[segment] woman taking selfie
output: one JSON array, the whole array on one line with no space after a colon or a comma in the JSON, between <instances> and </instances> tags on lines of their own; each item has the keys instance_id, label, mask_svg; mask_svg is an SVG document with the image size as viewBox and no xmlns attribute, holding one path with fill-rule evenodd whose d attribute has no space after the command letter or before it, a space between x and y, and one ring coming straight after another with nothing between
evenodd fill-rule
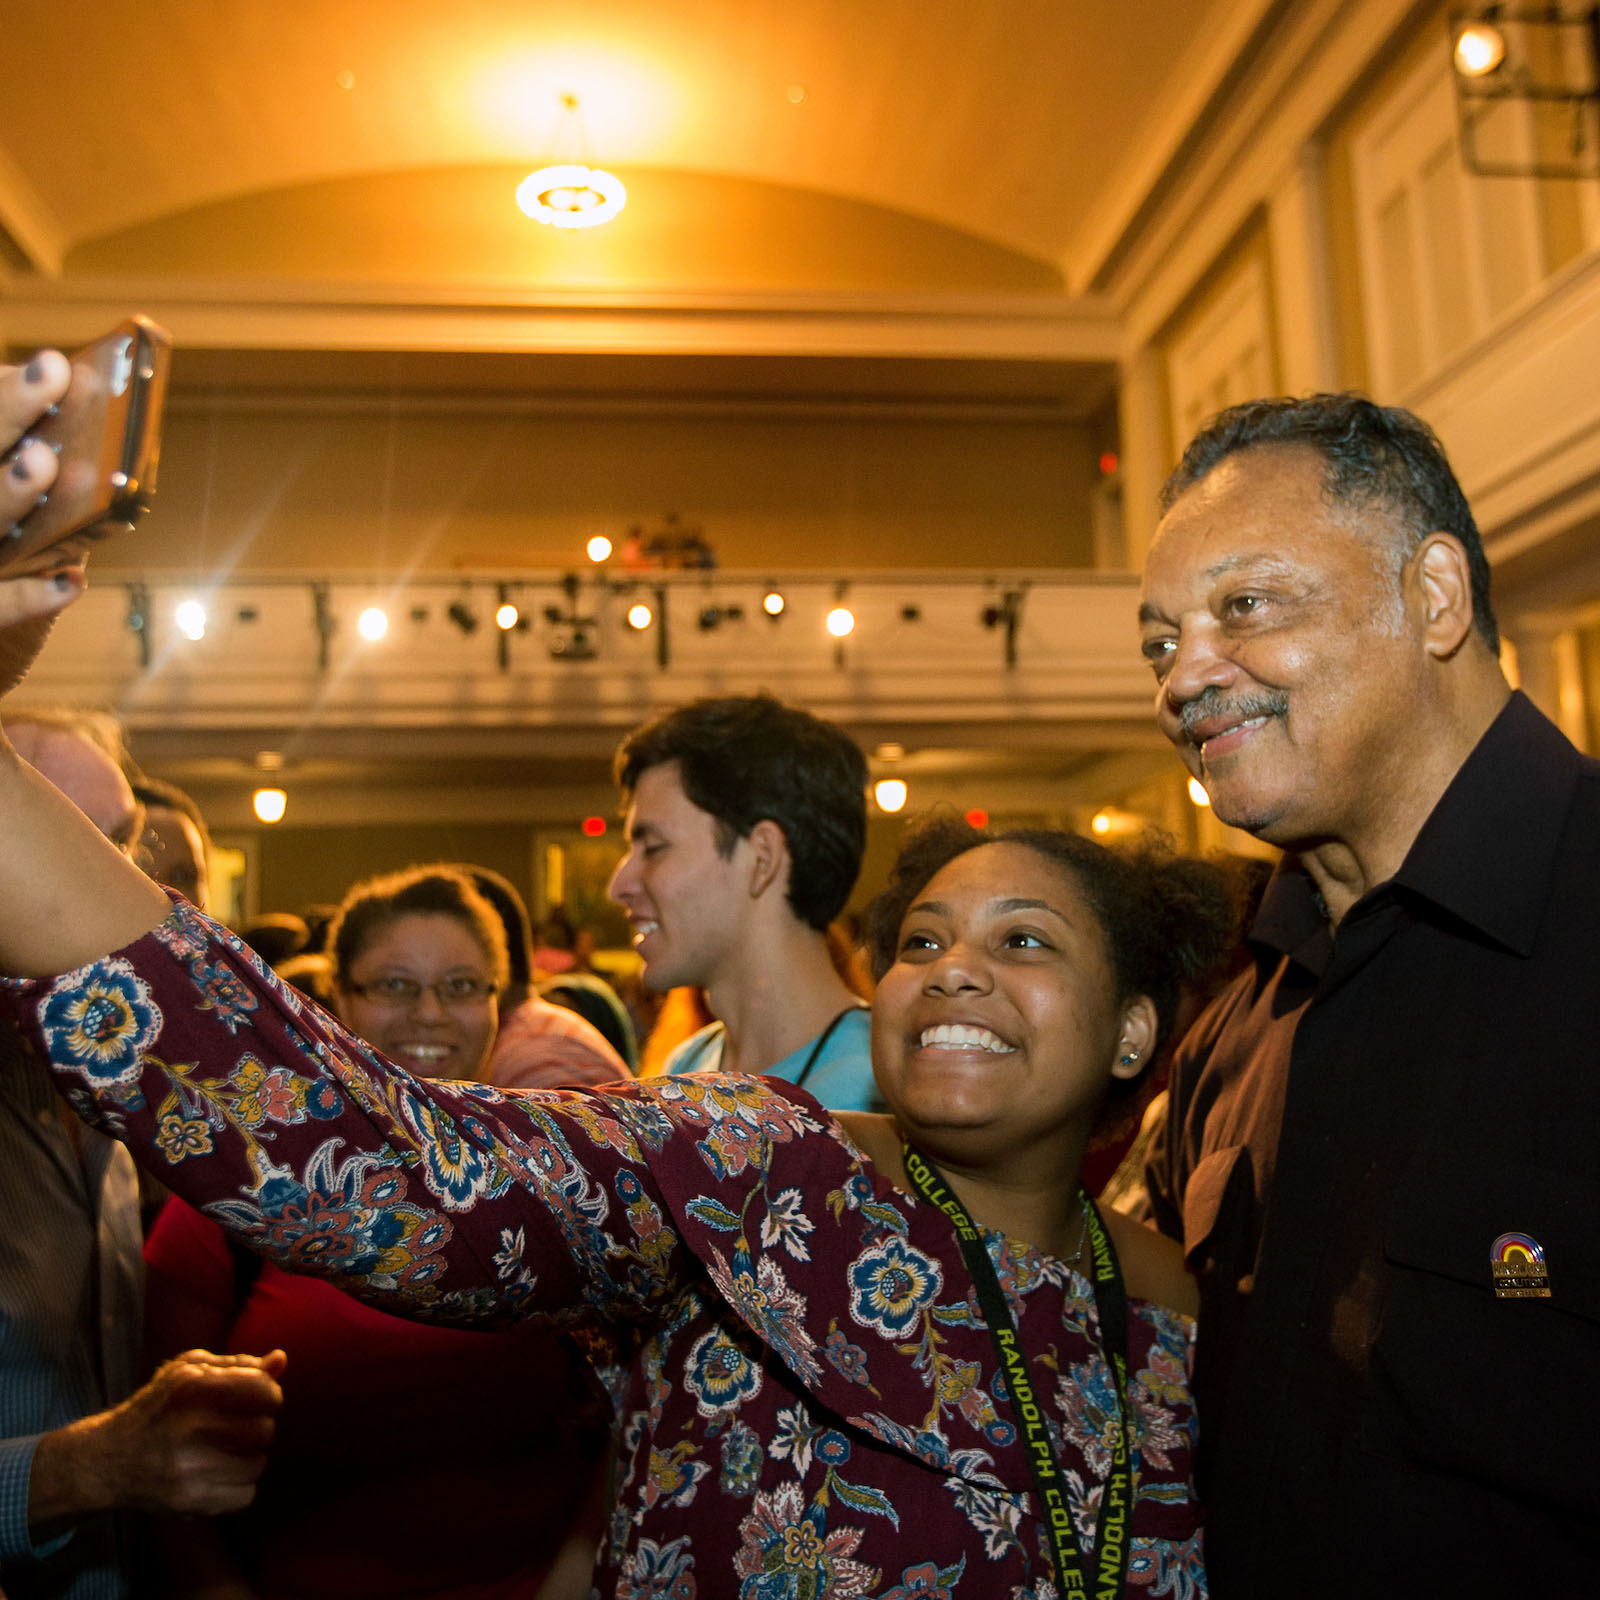
<instances>
[{"instance_id":1,"label":"woman taking selfie","mask_svg":"<svg viewBox=\"0 0 1600 1600\"><path fill-rule=\"evenodd\" d=\"M63 800L0 748L0 960L12 1009L74 1104L249 1246L412 1318L485 1327L534 1318L579 1335L614 1402L618 1492L594 1576L601 1594L768 1597L1022 1597L1145 1590L1182 1597L1204 1593L1188 1395L1191 1290L1171 1245L1091 1206L1076 1179L1095 1110L1113 1081L1134 1077L1159 1043L1182 977L1213 957L1228 928L1224 894L1197 869L1123 860L1071 835L942 833L907 856L878 922L874 1054L889 1115L837 1119L795 1086L734 1076L668 1078L603 1090L512 1094L409 1077L278 982L230 934L143 879ZM59 592L43 581L0 586L0 623L56 610L79 586L72 575ZM16 676L38 638L26 627L0 630ZM284 1086L271 1105L249 1096L263 1064Z\"/></svg>"}]
</instances>

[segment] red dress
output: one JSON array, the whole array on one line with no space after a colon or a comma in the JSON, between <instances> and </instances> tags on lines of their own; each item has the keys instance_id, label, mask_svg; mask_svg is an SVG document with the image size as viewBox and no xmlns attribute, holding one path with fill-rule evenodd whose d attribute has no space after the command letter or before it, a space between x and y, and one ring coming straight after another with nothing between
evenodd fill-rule
<instances>
[{"instance_id":1,"label":"red dress","mask_svg":"<svg viewBox=\"0 0 1600 1600\"><path fill-rule=\"evenodd\" d=\"M238 1260L218 1226L175 1197L165 1207L147 1243L147 1339L153 1359L195 1347L257 1354L282 1347L291 1357L283 1381L285 1399L266 1471L250 1509L223 1522L228 1543L263 1600L371 1600L416 1596L436 1600L523 1600L534 1595L573 1518L604 1444L603 1422L575 1358L555 1336L525 1326L494 1334L426 1326L375 1310L318 1279L289 1274L254 1257L242 1308L238 1303Z\"/></svg>"}]
</instances>

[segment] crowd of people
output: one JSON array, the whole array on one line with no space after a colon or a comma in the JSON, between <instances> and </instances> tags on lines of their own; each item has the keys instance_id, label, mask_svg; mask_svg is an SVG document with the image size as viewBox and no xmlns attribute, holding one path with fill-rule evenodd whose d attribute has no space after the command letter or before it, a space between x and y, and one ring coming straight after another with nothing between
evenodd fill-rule
<instances>
[{"instance_id":1,"label":"crowd of people","mask_svg":"<svg viewBox=\"0 0 1600 1600\"><path fill-rule=\"evenodd\" d=\"M1223 818L1283 852L1265 884L1161 845L1116 851L1064 830L985 830L939 815L913 825L855 943L837 936L865 844L865 762L844 731L764 695L694 702L635 730L616 757L628 846L611 882L650 990L697 993L707 1015L670 1053L637 1040L576 958L537 986L538 952L573 953L573 929L530 923L511 885L471 866L420 866L352 888L319 949L268 954L204 914L204 823L169 786L133 783L106 729L6 713L0 757L0 972L13 1026L0 1035L0 1571L7 1596L411 1596L933 1600L1306 1595L1581 1593L1600 1497L1583 1465L1582 1380L1596 1351L1593 1148L1600 1098L1577 993L1593 957L1600 773L1502 676L1482 540L1435 438L1410 414L1338 394L1233 407L1201 430L1170 480L1138 614L1160 724ZM84 577L77 567L0 582L0 692L17 685ZM50 354L0 374L0 415L15 440L68 380ZM0 478L0 515L21 515L53 467L24 436ZM1102 1195L1108 1105L1146 1157ZM139 1260L139 1183L165 1199Z\"/></svg>"}]
</instances>

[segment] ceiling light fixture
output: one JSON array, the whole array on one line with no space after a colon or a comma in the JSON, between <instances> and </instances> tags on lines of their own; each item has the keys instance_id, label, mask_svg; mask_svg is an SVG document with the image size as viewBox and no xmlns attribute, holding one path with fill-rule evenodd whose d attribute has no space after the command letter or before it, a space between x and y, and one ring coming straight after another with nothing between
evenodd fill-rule
<instances>
[{"instance_id":1,"label":"ceiling light fixture","mask_svg":"<svg viewBox=\"0 0 1600 1600\"><path fill-rule=\"evenodd\" d=\"M782 616L786 608L786 599L782 592L775 587L769 587L762 600L762 610L771 619L775 621Z\"/></svg>"},{"instance_id":2,"label":"ceiling light fixture","mask_svg":"<svg viewBox=\"0 0 1600 1600\"><path fill-rule=\"evenodd\" d=\"M609 559L613 551L612 541L604 535L597 535L590 538L587 543L586 552L590 561L597 564L602 563Z\"/></svg>"},{"instance_id":3,"label":"ceiling light fixture","mask_svg":"<svg viewBox=\"0 0 1600 1600\"><path fill-rule=\"evenodd\" d=\"M516 191L516 203L527 216L542 224L567 229L593 227L612 219L626 206L626 187L612 174L588 164L577 97L569 93L561 96L562 114L557 140L557 161L526 176Z\"/></svg>"},{"instance_id":4,"label":"ceiling light fixture","mask_svg":"<svg viewBox=\"0 0 1600 1600\"><path fill-rule=\"evenodd\" d=\"M253 795L253 808L259 820L267 824L274 824L281 821L286 811L286 793L282 788L269 787L257 789Z\"/></svg>"},{"instance_id":5,"label":"ceiling light fixture","mask_svg":"<svg viewBox=\"0 0 1600 1600\"><path fill-rule=\"evenodd\" d=\"M191 641L198 642L205 637L207 618L204 605L198 600L191 598L183 601L176 607L175 620L180 631Z\"/></svg>"},{"instance_id":6,"label":"ceiling light fixture","mask_svg":"<svg viewBox=\"0 0 1600 1600\"><path fill-rule=\"evenodd\" d=\"M369 606L360 613L357 622L357 630L361 637L371 643L382 639L388 631L388 617L386 611L378 606Z\"/></svg>"},{"instance_id":7,"label":"ceiling light fixture","mask_svg":"<svg viewBox=\"0 0 1600 1600\"><path fill-rule=\"evenodd\" d=\"M1456 37L1454 55L1456 71L1464 77L1477 78L1485 76L1496 70L1504 60L1506 50L1505 39L1499 28L1487 20L1477 20L1460 27Z\"/></svg>"},{"instance_id":8,"label":"ceiling light fixture","mask_svg":"<svg viewBox=\"0 0 1600 1600\"><path fill-rule=\"evenodd\" d=\"M874 786L874 797L880 810L889 814L897 813L903 809L906 803L908 792L906 782L898 779L880 779Z\"/></svg>"},{"instance_id":9,"label":"ceiling light fixture","mask_svg":"<svg viewBox=\"0 0 1600 1600\"><path fill-rule=\"evenodd\" d=\"M1464 167L1474 176L1552 179L1591 179L1600 175L1600 5L1484 3L1457 5L1449 21L1460 150Z\"/></svg>"}]
</instances>

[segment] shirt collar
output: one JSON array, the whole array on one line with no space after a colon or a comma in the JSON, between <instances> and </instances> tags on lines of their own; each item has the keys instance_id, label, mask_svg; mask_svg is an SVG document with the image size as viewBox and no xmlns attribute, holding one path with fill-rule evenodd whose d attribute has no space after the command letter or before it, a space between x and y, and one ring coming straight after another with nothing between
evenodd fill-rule
<instances>
[{"instance_id":1,"label":"shirt collar","mask_svg":"<svg viewBox=\"0 0 1600 1600\"><path fill-rule=\"evenodd\" d=\"M1418 834L1392 883L1425 899L1519 955L1530 954L1552 885L1556 853L1579 773L1581 758L1567 739L1520 691L1513 695L1460 768ZM1297 857L1286 856L1270 880L1249 934L1250 941L1274 958L1286 955L1320 978L1333 947L1326 912L1309 875Z\"/></svg>"},{"instance_id":2,"label":"shirt collar","mask_svg":"<svg viewBox=\"0 0 1600 1600\"><path fill-rule=\"evenodd\" d=\"M1396 885L1426 899L1520 955L1531 953L1552 887L1556 857L1583 760L1562 733L1520 692L1514 694L1463 764L1420 831L1395 878Z\"/></svg>"}]
</instances>

